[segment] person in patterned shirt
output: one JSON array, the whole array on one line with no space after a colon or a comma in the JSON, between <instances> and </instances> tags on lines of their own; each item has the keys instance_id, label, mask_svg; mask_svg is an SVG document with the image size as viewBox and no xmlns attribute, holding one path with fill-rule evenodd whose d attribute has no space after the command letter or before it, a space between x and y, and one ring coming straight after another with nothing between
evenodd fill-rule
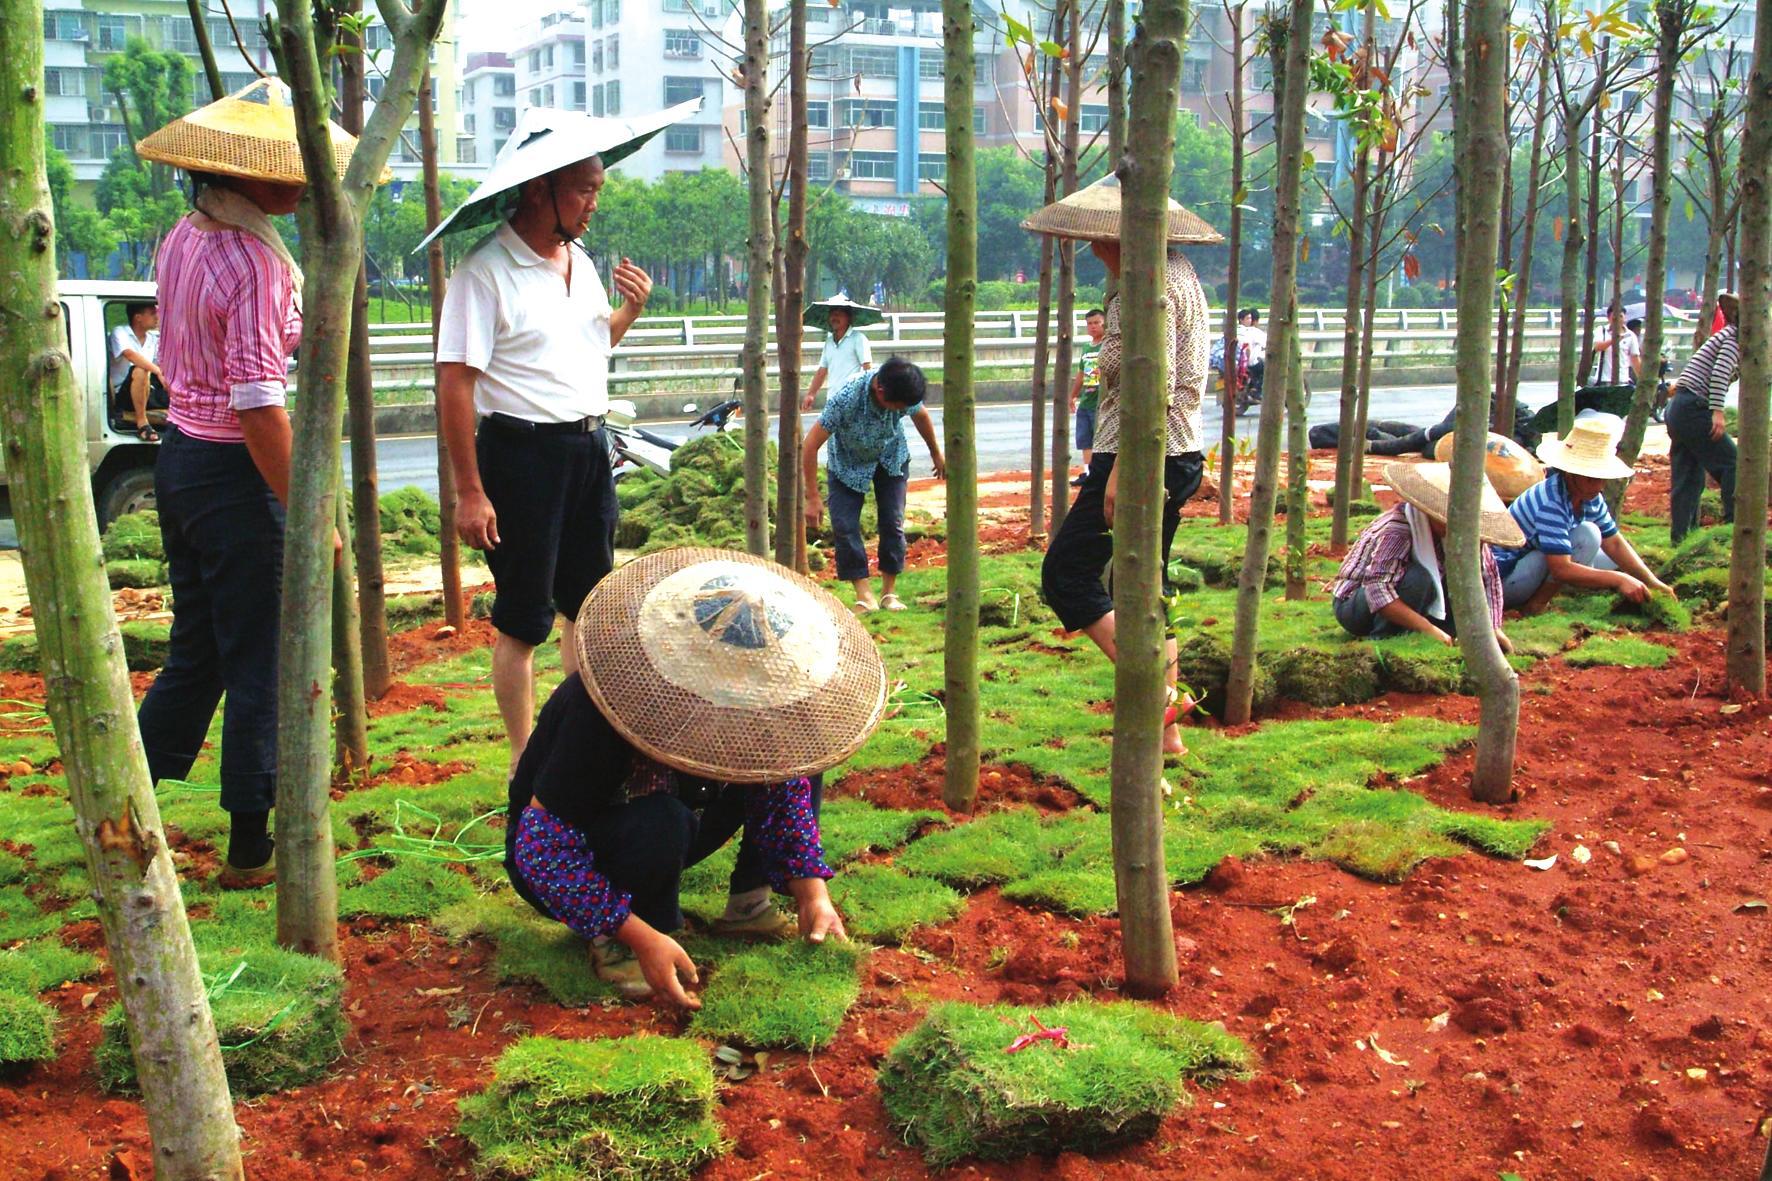
<instances>
[{"instance_id":1,"label":"person in patterned shirt","mask_svg":"<svg viewBox=\"0 0 1772 1181\"><path fill-rule=\"evenodd\" d=\"M1099 362L1100 391L1091 465L1066 517L1050 545L1042 566L1042 593L1067 630L1085 632L1111 660L1117 657L1114 604L1103 580L1113 556L1113 523L1118 483L1115 462L1119 446L1122 351L1121 302L1117 295L1108 305ZM1207 300L1195 270L1178 245L1222 242L1217 232L1171 200L1169 210L1169 247L1164 260L1164 301L1169 380L1160 561L1166 577L1168 554L1185 502L1199 489L1203 474L1201 406L1207 379L1211 331ZM1118 181L1113 175L1039 212L1024 227L1090 241L1091 250L1117 278L1121 273ZM1165 715L1164 751L1171 754L1185 753L1173 703ZM1172 690L1176 673L1174 640L1170 642L1169 678Z\"/></svg>"}]
</instances>

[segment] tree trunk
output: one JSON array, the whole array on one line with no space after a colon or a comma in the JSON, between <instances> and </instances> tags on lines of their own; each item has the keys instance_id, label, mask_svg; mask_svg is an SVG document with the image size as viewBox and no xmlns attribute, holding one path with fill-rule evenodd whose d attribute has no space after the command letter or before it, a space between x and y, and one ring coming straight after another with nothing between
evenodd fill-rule
<instances>
[{"instance_id":1,"label":"tree trunk","mask_svg":"<svg viewBox=\"0 0 1772 1181\"><path fill-rule=\"evenodd\" d=\"M768 68L770 31L767 0L745 0L745 32L744 91L749 202L747 316L743 361L743 392L746 549L760 557L770 553L767 445L768 431L766 376L773 251L772 180L768 118L770 99Z\"/></svg>"},{"instance_id":2,"label":"tree trunk","mask_svg":"<svg viewBox=\"0 0 1772 1181\"><path fill-rule=\"evenodd\" d=\"M1231 123L1231 189L1233 194L1228 241L1228 265L1222 379L1222 399L1218 517L1221 525L1231 525L1234 514L1236 407L1240 378L1237 364L1242 230L1242 206L1246 201L1244 115L1245 62L1243 56L1243 21L1246 7L1240 3L1229 11L1231 30L1229 46L1232 62L1232 82L1228 97Z\"/></svg>"},{"instance_id":3,"label":"tree trunk","mask_svg":"<svg viewBox=\"0 0 1772 1181\"><path fill-rule=\"evenodd\" d=\"M1037 314L1032 387L1030 501L1030 544L1042 543L1048 535L1047 522L1045 470L1046 458L1046 425L1051 331L1055 240L1049 235L1041 235ZM1052 204L1057 198L1057 160L1050 152L1045 157L1044 176L1045 182L1043 206Z\"/></svg>"},{"instance_id":4,"label":"tree trunk","mask_svg":"<svg viewBox=\"0 0 1772 1181\"><path fill-rule=\"evenodd\" d=\"M972 113L974 78L974 21L969 0L942 0L947 173L947 242L943 358L943 425L947 465L947 503L948 555L944 677L947 731L943 800L951 809L971 811L978 791L981 727L978 668L979 595L978 512L973 338L977 280L977 192Z\"/></svg>"},{"instance_id":5,"label":"tree trunk","mask_svg":"<svg viewBox=\"0 0 1772 1181\"><path fill-rule=\"evenodd\" d=\"M1363 272L1365 237L1366 192L1370 163L1370 148L1360 146L1354 172L1348 239L1348 264L1345 291L1341 385L1331 541L1331 549L1339 553L1349 542L1349 506L1354 497L1354 474L1366 447L1364 437L1354 435L1358 413L1358 346L1363 310ZM1368 3L1363 46L1369 60L1376 61L1373 7ZM1292 598L1292 580L1289 557L1287 598ZM1302 568L1299 581L1302 595Z\"/></svg>"},{"instance_id":6,"label":"tree trunk","mask_svg":"<svg viewBox=\"0 0 1772 1181\"><path fill-rule=\"evenodd\" d=\"M1393 182L1388 180L1384 185L1370 185L1372 202L1368 217L1368 255L1365 267L1366 289L1364 304L1369 309L1376 309L1378 278L1385 222L1389 207L1387 190ZM1356 437L1363 440L1366 436L1370 402L1372 361L1374 352L1375 317L1368 314L1363 327L1360 349L1359 396L1355 430ZM1358 461L1349 485L1358 498L1364 498L1368 490L1364 475L1364 462ZM1379 151L1378 172L1383 173L1386 153Z\"/></svg>"},{"instance_id":7,"label":"tree trunk","mask_svg":"<svg viewBox=\"0 0 1772 1181\"><path fill-rule=\"evenodd\" d=\"M1304 114L1309 81L1307 74L1312 6L1309 0L1291 0L1286 24L1270 15L1268 27L1274 69L1276 136L1275 195L1269 343L1264 388L1276 392L1290 389L1298 328L1293 300L1284 294L1295 290L1300 226ZM1259 614L1271 544L1271 527L1276 499L1281 431L1285 408L1281 397L1263 395L1258 432L1255 475L1248 518L1248 532L1238 584L1225 722L1234 725L1249 721L1252 709Z\"/></svg>"},{"instance_id":8,"label":"tree trunk","mask_svg":"<svg viewBox=\"0 0 1772 1181\"><path fill-rule=\"evenodd\" d=\"M329 675L333 533L338 510L338 466L353 287L362 256L361 220L396 136L412 112L424 63L443 14L443 3L434 0L409 12L391 6L381 13L395 43L383 90L342 178L337 173L326 118L329 106L320 46L309 5L289 5L277 27L276 61L290 88L303 163L309 181L300 214L304 283L304 318L286 530L278 672L277 875L277 938L281 945L337 960L336 885L330 811Z\"/></svg>"},{"instance_id":9,"label":"tree trunk","mask_svg":"<svg viewBox=\"0 0 1772 1181\"><path fill-rule=\"evenodd\" d=\"M1512 344L1509 352L1506 380L1497 386L1493 429L1512 437L1524 346L1525 323L1531 299L1532 264L1542 176L1543 151L1550 93L1550 57L1544 53L1540 59L1526 208L1523 215L1522 241L1514 286L1515 297L1512 312Z\"/></svg>"},{"instance_id":10,"label":"tree trunk","mask_svg":"<svg viewBox=\"0 0 1772 1181\"><path fill-rule=\"evenodd\" d=\"M334 564L332 583L333 706L335 717L335 765L338 778L344 782L367 770L369 759L361 624L349 564L341 560ZM351 523L341 498L336 526L348 553L353 543Z\"/></svg>"},{"instance_id":11,"label":"tree trunk","mask_svg":"<svg viewBox=\"0 0 1772 1181\"><path fill-rule=\"evenodd\" d=\"M1076 262L1077 242L1064 238L1056 243L1058 262L1057 333L1054 384L1052 390L1052 420L1050 476L1054 534L1061 525L1068 508L1072 432L1070 403L1075 333ZM1069 53L1065 66L1067 102L1063 130L1060 184L1064 197L1076 192L1078 181L1079 124L1081 107L1081 69L1080 0L1068 0L1065 7Z\"/></svg>"},{"instance_id":12,"label":"tree trunk","mask_svg":"<svg viewBox=\"0 0 1772 1181\"><path fill-rule=\"evenodd\" d=\"M1293 342L1294 355L1287 368L1289 384L1286 388L1287 440L1286 534L1284 598L1289 601L1303 600L1307 595L1306 570L1309 459L1306 401L1301 355L1296 337ZM1296 322L1297 297L1295 289L1285 296L1292 318Z\"/></svg>"},{"instance_id":13,"label":"tree trunk","mask_svg":"<svg viewBox=\"0 0 1772 1181\"><path fill-rule=\"evenodd\" d=\"M807 46L805 0L793 0L789 12L789 134L787 163L788 223L783 234L781 288L777 323L780 399L776 516L775 562L801 572L808 568L802 534L794 523L801 520L800 455L801 444L800 371L804 337L802 314L807 243L805 234L808 139L806 118L809 53Z\"/></svg>"},{"instance_id":14,"label":"tree trunk","mask_svg":"<svg viewBox=\"0 0 1772 1181\"><path fill-rule=\"evenodd\" d=\"M51 721L65 775L96 908L126 1016L159 1177L181 1181L243 1178L234 1112L181 894L142 750L122 647L102 566L85 444L86 398L75 378L56 292L54 232L45 166L42 12L39 0L0 0L0 138L0 299L0 430L0 445L13 478L11 494Z\"/></svg>"},{"instance_id":15,"label":"tree trunk","mask_svg":"<svg viewBox=\"0 0 1772 1181\"><path fill-rule=\"evenodd\" d=\"M347 384L347 400L351 442L352 503L355 517L353 547L357 582L355 615L359 622L356 699L381 699L391 684L379 504L373 386L368 325L366 265L359 267L353 298ZM361 52L345 52L339 57L342 80L341 126L355 135L362 132L365 96L364 72L366 59ZM354 733L367 728L365 720L340 722ZM352 11L361 12L362 0L353 0Z\"/></svg>"},{"instance_id":16,"label":"tree trunk","mask_svg":"<svg viewBox=\"0 0 1772 1181\"><path fill-rule=\"evenodd\" d=\"M187 7L202 68L213 100L219 100L226 96L223 79L217 63L206 20L207 12L203 0L187 0Z\"/></svg>"},{"instance_id":17,"label":"tree trunk","mask_svg":"<svg viewBox=\"0 0 1772 1181\"><path fill-rule=\"evenodd\" d=\"M1107 158L1109 171L1115 169L1125 151L1127 126L1125 4L1109 3L1107 17L1107 65L1108 75L1106 86L1108 109L1107 136ZM1110 271L1105 274L1102 308L1106 307L1118 292L1118 277Z\"/></svg>"},{"instance_id":18,"label":"tree trunk","mask_svg":"<svg viewBox=\"0 0 1772 1181\"><path fill-rule=\"evenodd\" d=\"M1513 241L1512 236L1514 179L1513 152L1509 149L1504 158L1500 196L1498 273L1513 275ZM1505 380L1509 351L1509 301L1504 297L1497 300L1496 325L1493 355L1493 389L1498 393ZM1503 119L1509 127L1513 126L1514 111L1510 84L1503 87ZM1511 45L1504 50L1504 73L1510 76L1513 66Z\"/></svg>"},{"instance_id":19,"label":"tree trunk","mask_svg":"<svg viewBox=\"0 0 1772 1181\"><path fill-rule=\"evenodd\" d=\"M465 626L465 604L462 592L459 538L455 529L456 499L453 469L444 432L436 430L440 514L439 545L445 624L458 630ZM427 235L442 221L435 122L430 103L431 79L428 67L422 77L419 101L421 150ZM448 282L441 239L433 239L427 248L433 341L439 337L441 312ZM434 399L442 387L433 370ZM440 406L436 421L441 422Z\"/></svg>"},{"instance_id":20,"label":"tree trunk","mask_svg":"<svg viewBox=\"0 0 1772 1181\"><path fill-rule=\"evenodd\" d=\"M1457 400L1446 550L1446 590L1463 660L1478 684L1480 715L1472 788L1473 798L1494 804L1510 798L1520 696L1518 679L1497 645L1481 571L1480 506L1489 411L1487 326L1492 308L1499 223L1501 171L1508 148L1504 111L1506 0L1470 0L1462 37L1448 37L1449 72L1462 79L1455 105L1458 269Z\"/></svg>"},{"instance_id":21,"label":"tree trunk","mask_svg":"<svg viewBox=\"0 0 1772 1181\"><path fill-rule=\"evenodd\" d=\"M1598 96L1607 79L1610 50L1610 37L1602 40L1599 58L1599 75L1594 84L1595 100L1589 105L1592 116L1587 178L1585 241L1587 250L1582 305L1583 317L1580 360L1577 368L1578 379L1584 380L1591 371L1594 352L1595 318L1591 313L1597 306L1598 251L1600 232L1601 137L1604 119Z\"/></svg>"},{"instance_id":22,"label":"tree trunk","mask_svg":"<svg viewBox=\"0 0 1772 1181\"><path fill-rule=\"evenodd\" d=\"M1581 213L1583 164L1580 149L1581 119L1579 113L1564 109L1562 126L1566 205L1559 291L1560 309L1557 390L1557 432L1565 436L1573 423L1575 408L1575 390L1581 379L1577 369L1579 344L1577 335L1582 313L1578 307L1582 249Z\"/></svg>"},{"instance_id":23,"label":"tree trunk","mask_svg":"<svg viewBox=\"0 0 1772 1181\"><path fill-rule=\"evenodd\" d=\"M1653 9L1658 27L1657 67L1655 80L1651 154L1652 199L1646 268L1646 306L1642 344L1642 366L1618 450L1619 457L1632 464L1639 457L1659 381L1659 367L1664 344L1664 297L1666 288L1667 240L1672 195L1671 150L1673 109L1682 43L1691 23L1692 0L1658 0ZM1617 512L1628 481L1614 481L1607 488L1607 501Z\"/></svg>"},{"instance_id":24,"label":"tree trunk","mask_svg":"<svg viewBox=\"0 0 1772 1181\"><path fill-rule=\"evenodd\" d=\"M1767 666L1764 585L1768 556L1767 529L1769 424L1768 391L1772 384L1772 5L1763 0L1759 7L1739 174L1741 187L1740 370L1737 480L1727 629L1726 670L1729 683L1756 696L1767 694ZM1772 1152L1769 1148L1763 1176L1772 1175Z\"/></svg>"},{"instance_id":25,"label":"tree trunk","mask_svg":"<svg viewBox=\"0 0 1772 1181\"><path fill-rule=\"evenodd\" d=\"M1167 619L1162 600L1163 557L1161 515L1170 372L1165 310L1168 179L1172 170L1181 55L1189 16L1186 0L1147 0L1133 51L1133 86L1128 148L1117 166L1122 187L1120 319L1124 353L1119 375L1120 442L1115 474L1119 491L1114 518L1113 574L1116 639L1114 735L1111 762L1111 816L1116 888L1123 942L1127 991L1137 995L1159 995L1174 987L1178 980L1165 859L1161 748L1166 681Z\"/></svg>"},{"instance_id":26,"label":"tree trunk","mask_svg":"<svg viewBox=\"0 0 1772 1181\"><path fill-rule=\"evenodd\" d=\"M1720 91L1704 129L1704 137L1709 199L1707 214L1707 244L1702 280L1702 301L1695 325L1693 344L1695 348L1708 338L1717 303L1720 267L1722 255L1729 181L1724 172L1726 157L1722 134L1724 117L1723 96Z\"/></svg>"}]
</instances>

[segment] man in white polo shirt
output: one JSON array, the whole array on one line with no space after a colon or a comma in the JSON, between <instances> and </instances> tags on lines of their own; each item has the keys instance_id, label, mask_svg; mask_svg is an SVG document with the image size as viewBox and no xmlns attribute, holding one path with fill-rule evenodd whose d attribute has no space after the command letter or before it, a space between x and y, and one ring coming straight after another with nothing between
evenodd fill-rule
<instances>
[{"instance_id":1,"label":"man in white polo shirt","mask_svg":"<svg viewBox=\"0 0 1772 1181\"><path fill-rule=\"evenodd\" d=\"M471 250L455 272L445 297L437 351L441 421L457 484L457 528L464 542L484 551L495 581L493 683L515 766L530 736L534 716L533 651L551 632L556 611L565 617L560 652L567 677L577 674L572 622L584 597L612 567L617 506L604 430L610 351L641 313L652 289L648 273L623 258L611 277L625 303L614 310L590 259L576 241L586 231L605 177L601 159L591 157L520 185L515 213Z\"/></svg>"}]
</instances>

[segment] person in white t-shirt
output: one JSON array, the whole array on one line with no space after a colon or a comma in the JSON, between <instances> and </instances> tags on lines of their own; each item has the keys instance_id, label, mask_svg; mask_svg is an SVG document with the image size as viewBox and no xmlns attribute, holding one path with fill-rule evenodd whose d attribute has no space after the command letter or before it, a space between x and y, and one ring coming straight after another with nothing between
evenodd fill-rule
<instances>
[{"instance_id":1,"label":"person in white t-shirt","mask_svg":"<svg viewBox=\"0 0 1772 1181\"><path fill-rule=\"evenodd\" d=\"M168 405L168 397L157 361L159 342L159 312L156 302L136 301L126 304L127 322L113 330L110 340L109 390L119 410L129 407L137 434L146 442L158 442L158 435L149 419L149 411L164 411Z\"/></svg>"},{"instance_id":2,"label":"person in white t-shirt","mask_svg":"<svg viewBox=\"0 0 1772 1181\"><path fill-rule=\"evenodd\" d=\"M444 300L437 351L442 429L451 457L457 492L457 529L464 542L485 552L495 583L493 685L511 748L513 772L529 739L535 714L533 652L550 634L557 613L563 616L560 657L567 677L577 674L574 622L584 597L613 567L617 505L603 419L608 407L609 354L644 309L653 284L646 272L623 257L611 276L624 304L615 309L578 238L585 233L605 179L603 163L595 155L520 185L516 210L498 229L475 245L457 268Z\"/></svg>"},{"instance_id":3,"label":"person in white t-shirt","mask_svg":"<svg viewBox=\"0 0 1772 1181\"><path fill-rule=\"evenodd\" d=\"M817 371L802 400L802 410L811 410L818 391L828 385L833 390L842 389L857 373L873 369L871 347L866 335L852 327L852 313L839 307L829 310L830 330L826 337Z\"/></svg>"},{"instance_id":4,"label":"person in white t-shirt","mask_svg":"<svg viewBox=\"0 0 1772 1181\"><path fill-rule=\"evenodd\" d=\"M1609 309L1608 336L1604 339L1596 341L1589 385L1612 385L1633 383L1637 380L1642 364L1641 340L1627 326L1624 308L1616 303Z\"/></svg>"}]
</instances>

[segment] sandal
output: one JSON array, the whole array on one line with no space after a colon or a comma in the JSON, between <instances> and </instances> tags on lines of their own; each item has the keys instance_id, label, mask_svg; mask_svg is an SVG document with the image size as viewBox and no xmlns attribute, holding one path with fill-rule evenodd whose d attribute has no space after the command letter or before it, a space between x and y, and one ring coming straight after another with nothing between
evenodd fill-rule
<instances>
[{"instance_id":1,"label":"sandal","mask_svg":"<svg viewBox=\"0 0 1772 1181\"><path fill-rule=\"evenodd\" d=\"M903 611L909 609L896 593L890 593L883 596L879 603L881 608L890 611Z\"/></svg>"},{"instance_id":2,"label":"sandal","mask_svg":"<svg viewBox=\"0 0 1772 1181\"><path fill-rule=\"evenodd\" d=\"M858 600L852 605L851 609L855 614L859 615L871 613L879 608L879 604L868 600Z\"/></svg>"},{"instance_id":3,"label":"sandal","mask_svg":"<svg viewBox=\"0 0 1772 1181\"><path fill-rule=\"evenodd\" d=\"M160 441L160 437L151 425L144 424L136 430L137 437L146 443L156 443Z\"/></svg>"}]
</instances>

